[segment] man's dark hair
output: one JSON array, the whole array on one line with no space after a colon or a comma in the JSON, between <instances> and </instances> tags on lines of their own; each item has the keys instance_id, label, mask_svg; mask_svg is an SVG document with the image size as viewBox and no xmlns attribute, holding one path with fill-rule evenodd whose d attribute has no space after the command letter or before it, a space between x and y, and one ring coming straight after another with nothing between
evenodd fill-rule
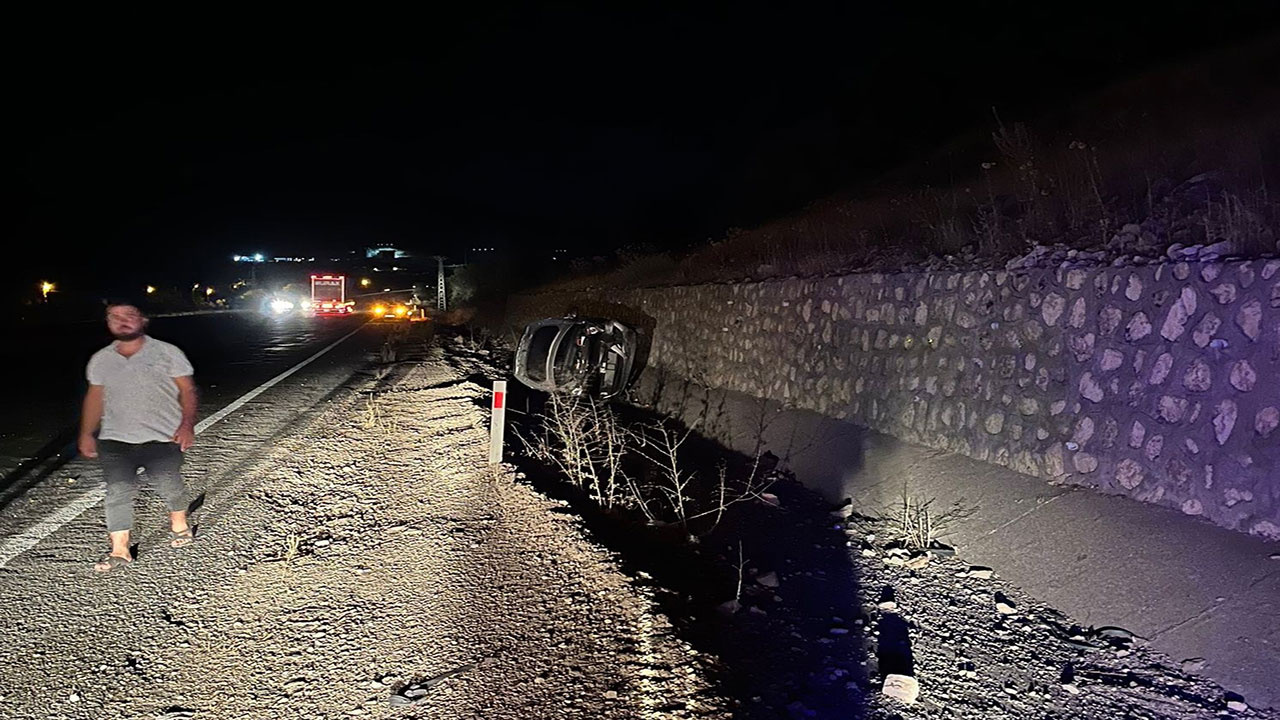
<instances>
[{"instance_id":1,"label":"man's dark hair","mask_svg":"<svg viewBox=\"0 0 1280 720\"><path fill-rule=\"evenodd\" d=\"M135 308L145 317L146 313L142 306L131 298L123 297L112 297L104 300L104 311L109 312L111 308L119 306L129 306Z\"/></svg>"}]
</instances>

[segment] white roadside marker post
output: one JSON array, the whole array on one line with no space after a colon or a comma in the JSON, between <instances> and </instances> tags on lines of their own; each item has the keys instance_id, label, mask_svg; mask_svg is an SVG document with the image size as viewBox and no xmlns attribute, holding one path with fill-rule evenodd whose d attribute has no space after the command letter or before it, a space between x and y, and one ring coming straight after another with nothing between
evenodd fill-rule
<instances>
[{"instance_id":1,"label":"white roadside marker post","mask_svg":"<svg viewBox=\"0 0 1280 720\"><path fill-rule=\"evenodd\" d=\"M502 460L504 436L506 395L507 383L503 380L494 381L491 414L491 431L489 461L491 465L500 464Z\"/></svg>"}]
</instances>

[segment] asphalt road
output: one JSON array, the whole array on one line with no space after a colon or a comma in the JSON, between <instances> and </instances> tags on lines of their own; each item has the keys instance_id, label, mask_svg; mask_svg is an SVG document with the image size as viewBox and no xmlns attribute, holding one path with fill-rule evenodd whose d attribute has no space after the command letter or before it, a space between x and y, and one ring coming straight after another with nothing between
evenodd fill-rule
<instances>
[{"instance_id":1,"label":"asphalt road","mask_svg":"<svg viewBox=\"0 0 1280 720\"><path fill-rule=\"evenodd\" d=\"M84 369L91 354L112 341L102 322L8 329L9 337L0 346L0 364L9 383L0 402L0 491L22 461L64 446L72 439L85 386ZM349 332L365 318L316 318L299 315L271 317L255 313L237 312L155 318L148 334L179 345L193 362L201 395L202 415L206 415Z\"/></svg>"}]
</instances>

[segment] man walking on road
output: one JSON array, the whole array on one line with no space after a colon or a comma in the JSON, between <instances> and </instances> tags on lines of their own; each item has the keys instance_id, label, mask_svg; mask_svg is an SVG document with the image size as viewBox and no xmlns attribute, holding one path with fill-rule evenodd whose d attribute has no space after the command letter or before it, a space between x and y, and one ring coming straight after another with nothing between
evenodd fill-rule
<instances>
[{"instance_id":1,"label":"man walking on road","mask_svg":"<svg viewBox=\"0 0 1280 720\"><path fill-rule=\"evenodd\" d=\"M165 501L169 510L171 546L179 547L193 541L192 528L188 525L181 468L184 453L193 443L197 402L192 366L180 348L145 335L148 320L134 304L117 301L107 305L106 323L116 342L92 355L87 367L88 390L84 400L78 445L81 456L100 459L106 483L105 512L111 547L109 553L93 566L103 573L132 561L129 542L139 467L145 469L146 476Z\"/></svg>"}]
</instances>

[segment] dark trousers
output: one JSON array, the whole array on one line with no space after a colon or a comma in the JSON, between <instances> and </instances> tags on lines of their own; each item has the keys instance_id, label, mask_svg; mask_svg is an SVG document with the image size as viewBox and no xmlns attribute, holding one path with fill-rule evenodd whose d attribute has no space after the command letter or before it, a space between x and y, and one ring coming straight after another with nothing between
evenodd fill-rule
<instances>
[{"instance_id":1,"label":"dark trousers","mask_svg":"<svg viewBox=\"0 0 1280 720\"><path fill-rule=\"evenodd\" d=\"M137 444L108 440L99 440L99 456L106 483L105 509L108 532L131 530L134 502L141 468L152 486L164 500L170 512L185 510L184 486L180 471L184 456L176 442L150 442Z\"/></svg>"}]
</instances>

